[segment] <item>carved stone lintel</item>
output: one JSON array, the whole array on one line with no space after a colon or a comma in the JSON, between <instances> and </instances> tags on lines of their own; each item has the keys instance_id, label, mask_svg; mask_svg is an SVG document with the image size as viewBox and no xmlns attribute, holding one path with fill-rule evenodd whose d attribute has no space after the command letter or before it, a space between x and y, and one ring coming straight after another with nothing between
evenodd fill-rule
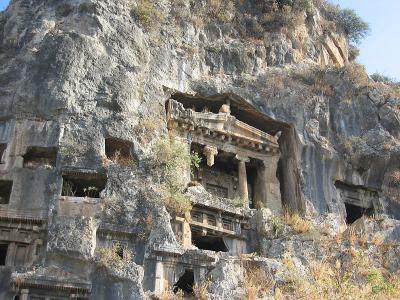
<instances>
[{"instance_id":1,"label":"carved stone lintel","mask_svg":"<svg viewBox=\"0 0 400 300\"><path fill-rule=\"evenodd\" d=\"M247 162L251 161L250 160L249 157L240 155L241 154L236 154L235 158L240 161Z\"/></svg>"},{"instance_id":2,"label":"carved stone lintel","mask_svg":"<svg viewBox=\"0 0 400 300\"><path fill-rule=\"evenodd\" d=\"M218 154L218 150L217 147L208 145L204 147L203 150L204 155L206 155L207 159L207 165L209 166L213 166L214 164L214 159L217 154Z\"/></svg>"}]
</instances>

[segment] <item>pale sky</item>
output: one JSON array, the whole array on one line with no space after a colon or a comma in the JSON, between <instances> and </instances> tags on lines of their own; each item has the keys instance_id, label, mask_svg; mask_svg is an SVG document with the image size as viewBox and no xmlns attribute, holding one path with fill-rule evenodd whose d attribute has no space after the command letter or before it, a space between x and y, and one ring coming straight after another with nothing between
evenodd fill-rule
<instances>
[{"instance_id":1,"label":"pale sky","mask_svg":"<svg viewBox=\"0 0 400 300\"><path fill-rule=\"evenodd\" d=\"M333 4L338 4L343 8L353 8L365 21L369 23L371 30L370 35L365 38L359 47L360 49L360 55L358 61L365 66L370 74L377 72L390 77L400 80L400 58L399 54L400 46L400 19L399 15L400 9L400 0L330 0Z\"/></svg>"},{"instance_id":2,"label":"pale sky","mask_svg":"<svg viewBox=\"0 0 400 300\"><path fill-rule=\"evenodd\" d=\"M370 74L377 72L390 77L400 80L400 60L398 52L400 52L400 0L330 0L331 3L338 4L344 8L352 8L366 21L370 24L371 32L369 36L359 45L360 51L360 56L358 60L361 64L365 65ZM9 0L0 0L0 11L4 9L8 4Z\"/></svg>"}]
</instances>

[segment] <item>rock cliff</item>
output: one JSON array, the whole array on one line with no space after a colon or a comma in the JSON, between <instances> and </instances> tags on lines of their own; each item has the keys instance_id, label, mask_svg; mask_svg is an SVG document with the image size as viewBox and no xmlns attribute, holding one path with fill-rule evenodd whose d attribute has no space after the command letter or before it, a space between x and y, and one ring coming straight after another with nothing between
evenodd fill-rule
<instances>
[{"instance_id":1,"label":"rock cliff","mask_svg":"<svg viewBox=\"0 0 400 300\"><path fill-rule=\"evenodd\" d=\"M0 256L4 256L4 267L0 267L0 299L39 299L56 296L78 299L144 299L152 297L173 297L164 290L181 288L179 281L192 271L195 293L199 299L250 299L255 289L255 297L296 297L288 285L302 293L307 290L298 279L324 267L328 277L346 278L362 274L329 274L361 265L365 257L371 257L377 275L387 286L386 292L397 284L391 281L399 270L399 223L393 219L400 218L400 88L394 84L374 81L352 60L346 32L329 18L329 5L321 1L263 1L75 0L71 1L39 0L35 1L13 0L0 17L0 215L1 226ZM159 140L168 136L165 102L171 98L210 102L225 98L234 107L252 114L248 119L265 118L263 132L277 138L280 151L275 173L281 207L288 212L281 218L267 207L237 209L205 203L212 195L199 187L192 204L209 207L239 220L246 237L247 250L232 255L185 246L177 236L173 221L178 219L186 227L185 213L175 215L163 201L163 194L156 184L165 179L154 165L155 148ZM364 212L372 208L369 218L364 216L346 229L346 224L359 203ZM21 246L28 248L23 262L16 263ZM379 284L367 280L362 285L373 288ZM189 187L185 197L193 198L193 187ZM124 145L128 145L129 157L123 157ZM323 297L339 297L336 290ZM163 256L171 259L162 266ZM21 229L28 235L24 238L20 236Z\"/></svg>"}]
</instances>

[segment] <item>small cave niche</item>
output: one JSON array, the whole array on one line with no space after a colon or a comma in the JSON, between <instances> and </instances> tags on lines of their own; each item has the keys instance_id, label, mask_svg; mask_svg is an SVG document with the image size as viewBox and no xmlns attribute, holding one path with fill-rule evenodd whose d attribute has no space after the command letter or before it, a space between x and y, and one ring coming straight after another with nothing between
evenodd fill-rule
<instances>
[{"instance_id":1,"label":"small cave niche","mask_svg":"<svg viewBox=\"0 0 400 300\"><path fill-rule=\"evenodd\" d=\"M63 181L62 190L62 196L77 197L100 198L100 192L105 189L107 181L107 177L99 174L85 173L69 173L62 176Z\"/></svg>"},{"instance_id":2,"label":"small cave niche","mask_svg":"<svg viewBox=\"0 0 400 300\"><path fill-rule=\"evenodd\" d=\"M374 211L373 208L365 208L355 205L347 203L345 203L346 213L346 222L347 224L351 224L353 223L360 218L365 215L368 216L372 216Z\"/></svg>"},{"instance_id":3,"label":"small cave niche","mask_svg":"<svg viewBox=\"0 0 400 300\"><path fill-rule=\"evenodd\" d=\"M9 202L12 190L13 183L12 181L4 180L0 180L0 204L8 204Z\"/></svg>"},{"instance_id":4,"label":"small cave niche","mask_svg":"<svg viewBox=\"0 0 400 300\"><path fill-rule=\"evenodd\" d=\"M36 169L38 168L51 169L56 166L57 154L57 147L38 147L29 147L26 153L23 157L23 167L26 168Z\"/></svg>"},{"instance_id":5,"label":"small cave niche","mask_svg":"<svg viewBox=\"0 0 400 300\"><path fill-rule=\"evenodd\" d=\"M8 244L0 244L0 266L2 266L6 265L6 261L8 249Z\"/></svg>"},{"instance_id":6,"label":"small cave niche","mask_svg":"<svg viewBox=\"0 0 400 300\"><path fill-rule=\"evenodd\" d=\"M105 139L105 149L106 157L112 161L116 163L123 164L127 164L131 163L135 161L135 159L132 153L132 143L130 142L115 138L109 137Z\"/></svg>"},{"instance_id":7,"label":"small cave niche","mask_svg":"<svg viewBox=\"0 0 400 300\"><path fill-rule=\"evenodd\" d=\"M0 164L3 164L5 161L4 154L7 147L7 144L3 143L0 143Z\"/></svg>"},{"instance_id":8,"label":"small cave niche","mask_svg":"<svg viewBox=\"0 0 400 300\"><path fill-rule=\"evenodd\" d=\"M113 248L115 251L116 255L122 259L125 259L126 257L125 252L126 254L127 245L126 243L122 243L118 241L114 241L113 244Z\"/></svg>"},{"instance_id":9,"label":"small cave niche","mask_svg":"<svg viewBox=\"0 0 400 300\"><path fill-rule=\"evenodd\" d=\"M176 294L179 290L183 291L184 295L188 296L193 294L194 280L194 274L193 270L187 269L174 286L173 291Z\"/></svg>"},{"instance_id":10,"label":"small cave niche","mask_svg":"<svg viewBox=\"0 0 400 300\"><path fill-rule=\"evenodd\" d=\"M192 232L192 244L196 246L198 248L204 250L208 250L218 252L228 252L229 250L226 245L222 237L216 236L206 235L204 236L200 234L193 231Z\"/></svg>"}]
</instances>

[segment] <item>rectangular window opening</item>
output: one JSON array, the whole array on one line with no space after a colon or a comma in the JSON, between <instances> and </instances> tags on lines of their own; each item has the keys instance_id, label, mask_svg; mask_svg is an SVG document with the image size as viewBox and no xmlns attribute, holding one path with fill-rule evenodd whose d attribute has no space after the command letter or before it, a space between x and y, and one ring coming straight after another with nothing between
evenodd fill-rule
<instances>
[{"instance_id":1,"label":"rectangular window opening","mask_svg":"<svg viewBox=\"0 0 400 300\"><path fill-rule=\"evenodd\" d=\"M105 151L107 158L111 160L116 163L125 165L134 163L135 159L132 153L132 143L130 142L115 138L105 138Z\"/></svg>"},{"instance_id":2,"label":"rectangular window opening","mask_svg":"<svg viewBox=\"0 0 400 300\"><path fill-rule=\"evenodd\" d=\"M51 169L56 166L57 152L57 147L34 147L29 147L26 153L23 157L24 161L23 162L23 167L25 168L38 169L36 168Z\"/></svg>"},{"instance_id":3,"label":"rectangular window opening","mask_svg":"<svg viewBox=\"0 0 400 300\"><path fill-rule=\"evenodd\" d=\"M62 191L62 196L79 197L100 198L100 192L105 189L107 181L107 177L99 174L81 173L74 173L72 174L66 174L62 176L63 180Z\"/></svg>"},{"instance_id":4,"label":"rectangular window opening","mask_svg":"<svg viewBox=\"0 0 400 300\"><path fill-rule=\"evenodd\" d=\"M0 180L0 204L8 204L11 196L13 182L11 181L4 180Z\"/></svg>"},{"instance_id":5,"label":"rectangular window opening","mask_svg":"<svg viewBox=\"0 0 400 300\"><path fill-rule=\"evenodd\" d=\"M204 250L208 250L218 252L227 252L229 251L222 237L218 236L204 235L198 233L194 230L192 230L192 244L199 248L200 249Z\"/></svg>"}]
</instances>

